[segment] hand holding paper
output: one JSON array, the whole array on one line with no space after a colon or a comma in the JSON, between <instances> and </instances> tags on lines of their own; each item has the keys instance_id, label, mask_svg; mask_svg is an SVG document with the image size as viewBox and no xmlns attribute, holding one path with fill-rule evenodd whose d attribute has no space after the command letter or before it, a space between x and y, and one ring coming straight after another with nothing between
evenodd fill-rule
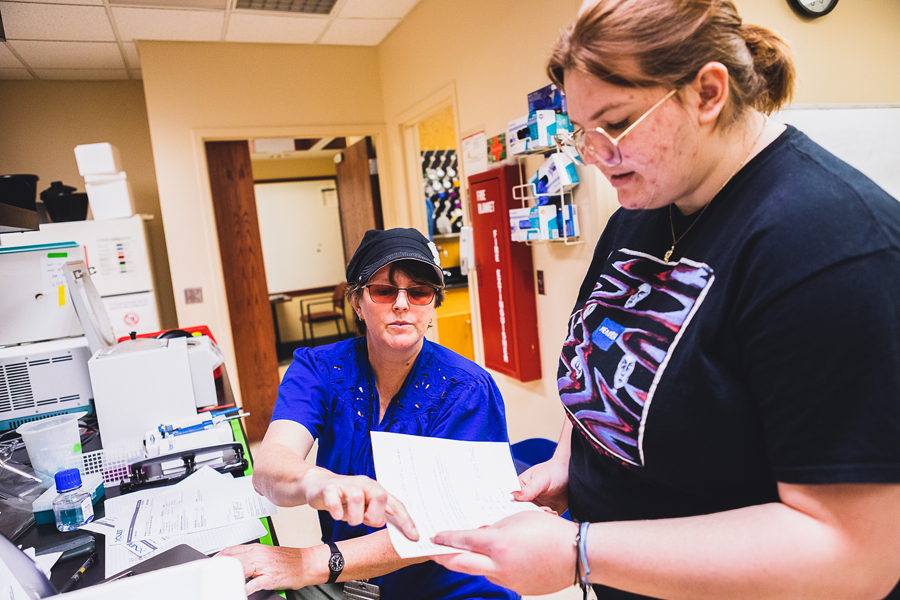
<instances>
[{"instance_id":1,"label":"hand holding paper","mask_svg":"<svg viewBox=\"0 0 900 600\"><path fill-rule=\"evenodd\" d=\"M525 511L541 511L534 504L515 502L510 494L520 488L507 443L498 442L471 442L422 437L382 432L372 432L373 453L378 482L401 501L417 526L420 536L418 541L409 540L389 521L388 529L392 543L401 559L461 552L457 549L437 545L429 540L440 531L474 529L495 523L508 516Z\"/></svg>"}]
</instances>

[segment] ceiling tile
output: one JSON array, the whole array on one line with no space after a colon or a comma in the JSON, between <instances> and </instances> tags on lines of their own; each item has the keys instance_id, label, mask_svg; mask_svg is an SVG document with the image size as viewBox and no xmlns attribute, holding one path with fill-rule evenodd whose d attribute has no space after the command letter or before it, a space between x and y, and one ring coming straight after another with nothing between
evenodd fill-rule
<instances>
[{"instance_id":1,"label":"ceiling tile","mask_svg":"<svg viewBox=\"0 0 900 600\"><path fill-rule=\"evenodd\" d=\"M4 68L0 67L0 80L29 80L33 79L32 75L26 69L12 68Z\"/></svg>"},{"instance_id":2,"label":"ceiling tile","mask_svg":"<svg viewBox=\"0 0 900 600\"><path fill-rule=\"evenodd\" d=\"M313 44L328 25L328 19L322 18L309 18L286 15L262 15L255 13L234 11L230 14L226 36L226 41L233 42L290 43L303 44Z\"/></svg>"},{"instance_id":3,"label":"ceiling tile","mask_svg":"<svg viewBox=\"0 0 900 600\"><path fill-rule=\"evenodd\" d=\"M136 69L140 67L140 59L137 44L130 42L123 42L122 46L124 50L127 63L132 69Z\"/></svg>"},{"instance_id":4,"label":"ceiling tile","mask_svg":"<svg viewBox=\"0 0 900 600\"><path fill-rule=\"evenodd\" d=\"M128 79L127 71L124 69L35 69L35 72L40 79L45 80L121 80Z\"/></svg>"},{"instance_id":5,"label":"ceiling tile","mask_svg":"<svg viewBox=\"0 0 900 600\"><path fill-rule=\"evenodd\" d=\"M97 5L99 6L103 4L103 0L26 0L30 3L49 4L59 4L82 5Z\"/></svg>"},{"instance_id":6,"label":"ceiling tile","mask_svg":"<svg viewBox=\"0 0 900 600\"><path fill-rule=\"evenodd\" d=\"M419 0L348 0L342 8L338 17L343 18L365 18L388 19L402 19L417 4Z\"/></svg>"},{"instance_id":7,"label":"ceiling tile","mask_svg":"<svg viewBox=\"0 0 900 600\"><path fill-rule=\"evenodd\" d=\"M153 7L178 8L209 9L216 10L225 10L229 4L229 0L110 0L109 4L112 6L130 6Z\"/></svg>"},{"instance_id":8,"label":"ceiling tile","mask_svg":"<svg viewBox=\"0 0 900 600\"><path fill-rule=\"evenodd\" d=\"M400 21L399 19L335 19L319 42L325 44L355 45L378 45Z\"/></svg>"},{"instance_id":9,"label":"ceiling tile","mask_svg":"<svg viewBox=\"0 0 900 600\"><path fill-rule=\"evenodd\" d=\"M22 2L0 2L0 12L3 16L4 26L8 40L96 41L115 41L115 37L104 8L99 6L79 6Z\"/></svg>"},{"instance_id":10,"label":"ceiling tile","mask_svg":"<svg viewBox=\"0 0 900 600\"><path fill-rule=\"evenodd\" d=\"M221 41L224 12L187 10L149 9L142 8L112 7L113 16L122 41L132 41L136 39L185 41Z\"/></svg>"},{"instance_id":11,"label":"ceiling tile","mask_svg":"<svg viewBox=\"0 0 900 600\"><path fill-rule=\"evenodd\" d=\"M7 43L0 43L0 68L23 68L22 64L10 50Z\"/></svg>"},{"instance_id":12,"label":"ceiling tile","mask_svg":"<svg viewBox=\"0 0 900 600\"><path fill-rule=\"evenodd\" d=\"M39 41L15 41L10 42L14 49L28 66L35 69L42 68L54 68L119 69L125 67L123 59L117 44L113 42L61 42Z\"/></svg>"}]
</instances>

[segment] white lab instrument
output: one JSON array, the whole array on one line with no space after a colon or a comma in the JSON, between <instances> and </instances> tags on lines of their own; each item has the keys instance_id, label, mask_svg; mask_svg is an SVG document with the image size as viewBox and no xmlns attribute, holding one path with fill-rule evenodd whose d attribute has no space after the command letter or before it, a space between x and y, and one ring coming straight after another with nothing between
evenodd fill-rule
<instances>
[{"instance_id":1,"label":"white lab instrument","mask_svg":"<svg viewBox=\"0 0 900 600\"><path fill-rule=\"evenodd\" d=\"M65 277L66 263L82 257L82 248L70 242L35 246L0 248L0 381L0 432L40 418L89 408L93 395L87 371L87 362L91 354L73 305Z\"/></svg>"},{"instance_id":2,"label":"white lab instrument","mask_svg":"<svg viewBox=\"0 0 900 600\"><path fill-rule=\"evenodd\" d=\"M117 339L127 336L133 331L142 334L160 331L160 320L154 288L154 278L148 244L147 222L140 214L127 218L41 224L40 231L0 235L0 247L8 247L73 241L81 247L78 257L84 260L104 305Z\"/></svg>"},{"instance_id":3,"label":"white lab instrument","mask_svg":"<svg viewBox=\"0 0 900 600\"><path fill-rule=\"evenodd\" d=\"M186 338L157 339L139 338L122 342L96 352L88 362L101 437L105 446L120 441L143 440L146 431L164 422L186 419L197 413ZM207 377L213 377L211 370Z\"/></svg>"}]
</instances>

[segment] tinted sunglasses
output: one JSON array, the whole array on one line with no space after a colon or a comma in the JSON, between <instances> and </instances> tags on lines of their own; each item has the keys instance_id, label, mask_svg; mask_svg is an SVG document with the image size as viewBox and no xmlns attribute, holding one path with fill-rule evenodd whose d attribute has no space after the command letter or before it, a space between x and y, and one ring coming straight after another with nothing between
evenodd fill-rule
<instances>
[{"instance_id":1,"label":"tinted sunglasses","mask_svg":"<svg viewBox=\"0 0 900 600\"><path fill-rule=\"evenodd\" d=\"M386 284L370 284L365 286L368 291L372 301L379 304L392 304L396 301L400 291L405 291L409 304L421 306L428 305L435 299L436 288L425 285L420 285L404 288Z\"/></svg>"}]
</instances>

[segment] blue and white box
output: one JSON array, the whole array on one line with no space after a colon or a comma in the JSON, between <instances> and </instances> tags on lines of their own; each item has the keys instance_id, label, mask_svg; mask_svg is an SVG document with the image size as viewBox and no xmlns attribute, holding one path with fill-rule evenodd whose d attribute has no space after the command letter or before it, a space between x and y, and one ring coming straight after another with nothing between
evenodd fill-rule
<instances>
[{"instance_id":1,"label":"blue and white box","mask_svg":"<svg viewBox=\"0 0 900 600\"><path fill-rule=\"evenodd\" d=\"M509 155L519 154L531 151L533 147L533 141L537 134L537 117L532 113L509 122L507 134L507 149Z\"/></svg>"},{"instance_id":2,"label":"blue and white box","mask_svg":"<svg viewBox=\"0 0 900 600\"><path fill-rule=\"evenodd\" d=\"M577 206L569 204L561 206L557 220L560 237L567 238L575 238L580 236L580 231L577 210Z\"/></svg>"},{"instance_id":3,"label":"blue and white box","mask_svg":"<svg viewBox=\"0 0 900 600\"><path fill-rule=\"evenodd\" d=\"M567 114L560 114L552 110L539 110L535 111L536 119L536 134L533 138L533 149L546 148L555 148L556 144L554 138L555 134L571 133L572 128Z\"/></svg>"},{"instance_id":4,"label":"blue and white box","mask_svg":"<svg viewBox=\"0 0 900 600\"><path fill-rule=\"evenodd\" d=\"M555 239L559 237L559 230L557 222L557 207L551 204L509 210L510 219L511 237L512 241L539 241Z\"/></svg>"},{"instance_id":5,"label":"blue and white box","mask_svg":"<svg viewBox=\"0 0 900 600\"><path fill-rule=\"evenodd\" d=\"M572 160L566 155L562 153L554 153L547 159L529 181L534 187L534 192L538 199L538 205L548 202L547 196L558 195L575 188L579 182L579 178Z\"/></svg>"},{"instance_id":6,"label":"blue and white box","mask_svg":"<svg viewBox=\"0 0 900 600\"><path fill-rule=\"evenodd\" d=\"M552 83L528 94L528 103L529 111L533 111L550 109L563 114L567 113L566 95Z\"/></svg>"}]
</instances>

